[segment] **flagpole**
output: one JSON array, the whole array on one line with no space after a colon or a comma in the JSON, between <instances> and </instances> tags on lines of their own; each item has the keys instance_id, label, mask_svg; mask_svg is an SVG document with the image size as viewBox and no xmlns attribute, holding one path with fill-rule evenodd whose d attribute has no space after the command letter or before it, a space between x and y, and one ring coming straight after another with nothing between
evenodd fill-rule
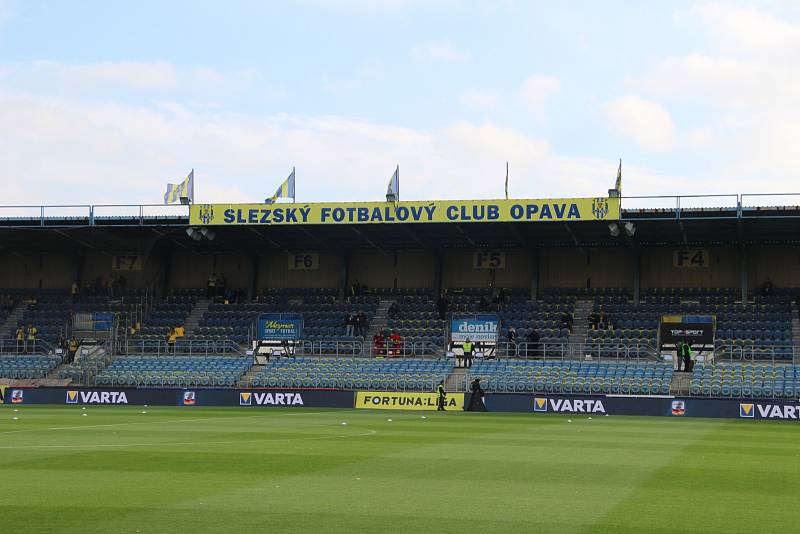
<instances>
[{"instance_id":1,"label":"flagpole","mask_svg":"<svg viewBox=\"0 0 800 534\"><path fill-rule=\"evenodd\" d=\"M509 164L507 160L506 167L506 171L505 190L505 199L508 200L508 190L509 170Z\"/></svg>"},{"instance_id":2,"label":"flagpole","mask_svg":"<svg viewBox=\"0 0 800 534\"><path fill-rule=\"evenodd\" d=\"M294 188L293 203L296 203L296 192L297 194L296 187L296 169L294 165L292 175L293 176Z\"/></svg>"}]
</instances>

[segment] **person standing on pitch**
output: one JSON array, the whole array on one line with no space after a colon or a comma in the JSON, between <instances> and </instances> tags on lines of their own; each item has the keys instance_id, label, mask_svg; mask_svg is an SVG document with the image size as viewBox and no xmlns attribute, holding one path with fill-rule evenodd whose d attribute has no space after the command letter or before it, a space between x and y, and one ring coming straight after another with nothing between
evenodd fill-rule
<instances>
[{"instance_id":1,"label":"person standing on pitch","mask_svg":"<svg viewBox=\"0 0 800 534\"><path fill-rule=\"evenodd\" d=\"M445 411L446 394L444 385L444 381L440 381L437 387L437 411Z\"/></svg>"},{"instance_id":2,"label":"person standing on pitch","mask_svg":"<svg viewBox=\"0 0 800 534\"><path fill-rule=\"evenodd\" d=\"M484 397L485 393L480 383L480 377L473 380L470 388L472 393L469 404L468 411L487 411L485 404Z\"/></svg>"}]
</instances>

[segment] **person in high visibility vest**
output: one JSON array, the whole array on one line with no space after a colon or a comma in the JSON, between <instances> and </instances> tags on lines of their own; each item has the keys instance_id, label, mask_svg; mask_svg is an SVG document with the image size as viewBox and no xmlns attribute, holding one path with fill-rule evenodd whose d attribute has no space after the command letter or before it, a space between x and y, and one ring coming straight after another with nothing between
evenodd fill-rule
<instances>
[{"instance_id":1,"label":"person in high visibility vest","mask_svg":"<svg viewBox=\"0 0 800 534\"><path fill-rule=\"evenodd\" d=\"M34 350L35 348L36 336L39 330L31 324L29 324L26 332L27 336L26 345L26 353Z\"/></svg>"},{"instance_id":2,"label":"person in high visibility vest","mask_svg":"<svg viewBox=\"0 0 800 534\"><path fill-rule=\"evenodd\" d=\"M23 326L19 326L17 330L15 335L17 347L17 352L21 353L24 349L25 341L25 331Z\"/></svg>"},{"instance_id":3,"label":"person in high visibility vest","mask_svg":"<svg viewBox=\"0 0 800 534\"><path fill-rule=\"evenodd\" d=\"M473 357L474 345L468 337L462 345L464 356L464 366L469 369L472 365Z\"/></svg>"},{"instance_id":4,"label":"person in high visibility vest","mask_svg":"<svg viewBox=\"0 0 800 534\"><path fill-rule=\"evenodd\" d=\"M692 372L693 367L692 356L692 348L688 343L684 342L681 347L681 352L680 356L682 357L684 366L684 372Z\"/></svg>"},{"instance_id":5,"label":"person in high visibility vest","mask_svg":"<svg viewBox=\"0 0 800 534\"><path fill-rule=\"evenodd\" d=\"M174 328L170 328L169 332L167 336L168 346L168 353L173 352L174 352L175 344L177 337L177 336L176 332Z\"/></svg>"},{"instance_id":6,"label":"person in high visibility vest","mask_svg":"<svg viewBox=\"0 0 800 534\"><path fill-rule=\"evenodd\" d=\"M444 385L444 381L440 381L437 387L437 411L445 411L446 393Z\"/></svg>"},{"instance_id":7,"label":"person in high visibility vest","mask_svg":"<svg viewBox=\"0 0 800 534\"><path fill-rule=\"evenodd\" d=\"M73 336L69 341L68 352L68 363L74 362L76 353L77 353L79 347L79 343L77 339Z\"/></svg>"}]
</instances>

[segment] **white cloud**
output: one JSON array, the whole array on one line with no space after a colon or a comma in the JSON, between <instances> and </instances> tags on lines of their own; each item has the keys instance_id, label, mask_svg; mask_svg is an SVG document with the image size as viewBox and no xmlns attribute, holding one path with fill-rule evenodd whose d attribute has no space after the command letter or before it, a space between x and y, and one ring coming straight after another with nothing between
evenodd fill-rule
<instances>
[{"instance_id":1,"label":"white cloud","mask_svg":"<svg viewBox=\"0 0 800 534\"><path fill-rule=\"evenodd\" d=\"M84 96L103 94L118 95L122 92L133 92L155 94L179 93L182 98L210 92L231 92L251 85L254 77L252 71L240 70L222 73L206 67L192 68L179 68L169 62L161 61L144 62L106 61L91 63L63 63L51 61L34 61L0 65L0 84L24 89L32 93L51 94L56 87L59 91Z\"/></svg>"},{"instance_id":2,"label":"white cloud","mask_svg":"<svg viewBox=\"0 0 800 534\"><path fill-rule=\"evenodd\" d=\"M536 114L542 114L550 97L560 88L560 83L559 79L551 76L531 76L524 81L520 90L520 96L523 107L529 111Z\"/></svg>"},{"instance_id":3,"label":"white cloud","mask_svg":"<svg viewBox=\"0 0 800 534\"><path fill-rule=\"evenodd\" d=\"M645 148L655 150L663 150L671 148L676 142L676 128L669 114L665 108L656 102L644 99L637 96L629 95L607 102L604 106L605 114L614 126L625 135L633 139L636 143Z\"/></svg>"},{"instance_id":4,"label":"white cloud","mask_svg":"<svg viewBox=\"0 0 800 534\"><path fill-rule=\"evenodd\" d=\"M0 183L25 185L4 188L5 203L159 203L166 181L173 181L193 167L197 177L196 192L199 201L259 201L276 186L292 166L296 166L301 201L382 199L386 179L399 162L406 199L501 197L505 162L510 161L512 191L515 196L591 196L603 193L613 181L614 162L557 155L547 141L489 123L458 122L442 128L423 130L333 116L241 115L166 103L132 105L105 101L93 102L59 94L43 95L0 88L0 138L6 140L0 147Z\"/></svg>"},{"instance_id":5,"label":"white cloud","mask_svg":"<svg viewBox=\"0 0 800 534\"><path fill-rule=\"evenodd\" d=\"M498 92L490 90L475 88L470 88L460 93L457 97L460 103L471 108L482 109L490 109L496 106L500 100L500 96Z\"/></svg>"},{"instance_id":6,"label":"white cloud","mask_svg":"<svg viewBox=\"0 0 800 534\"><path fill-rule=\"evenodd\" d=\"M414 56L431 60L456 63L467 63L471 61L471 56L467 53L458 50L448 41L433 41L415 46L412 50Z\"/></svg>"},{"instance_id":7,"label":"white cloud","mask_svg":"<svg viewBox=\"0 0 800 534\"><path fill-rule=\"evenodd\" d=\"M688 130L684 145L690 149L714 149L714 172L726 180L726 184L741 183L743 189L752 190L755 179L762 190L771 183L785 183L779 189L786 189L785 182L800 173L800 105L800 25L760 9L739 7L728 4L703 4L680 14L679 22L693 22L711 42L711 49L699 49L682 56L661 58L650 70L628 80L627 87L632 91L668 104L674 116L681 116Z\"/></svg>"},{"instance_id":8,"label":"white cloud","mask_svg":"<svg viewBox=\"0 0 800 534\"><path fill-rule=\"evenodd\" d=\"M749 57L757 57L761 60L772 61L790 58L796 59L800 45L800 26L782 20L773 14L751 7L741 7L729 4L713 3L694 6L681 19L695 18L700 21L704 28L712 37L719 50L723 53Z\"/></svg>"}]
</instances>

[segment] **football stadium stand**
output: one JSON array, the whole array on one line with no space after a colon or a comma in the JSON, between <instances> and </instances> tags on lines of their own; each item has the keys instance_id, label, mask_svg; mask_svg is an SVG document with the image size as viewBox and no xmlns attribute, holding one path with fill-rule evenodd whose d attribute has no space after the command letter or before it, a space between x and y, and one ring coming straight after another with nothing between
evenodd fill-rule
<instances>
[{"instance_id":1,"label":"football stadium stand","mask_svg":"<svg viewBox=\"0 0 800 534\"><path fill-rule=\"evenodd\" d=\"M446 208L447 217L426 223L325 223L320 216L307 224L263 225L251 217L227 215L246 208L225 206L170 207L170 212L139 205L128 215L96 217L93 206L88 216L61 216L56 208L42 207L27 217L0 217L0 235L6 251L0 269L0 379L27 380L54 377L83 385L227 387L246 383L254 387L351 388L427 391L444 378L450 387L466 388L467 378L481 376L488 392L662 395L673 393L728 397L756 395L790 398L800 392L796 379L800 333L796 221L800 214L798 206L751 206L757 199L738 194L729 207L717 207L715 199L675 198L675 206L663 206L664 199L623 201L615 212L612 198L574 202L584 213L576 219L533 220L521 217L530 211L512 211L500 222L478 222L459 216L464 210ZM661 321L668 316L713 316L713 344L696 352L693 373L673 373L675 350L662 344ZM497 344L489 343L469 371L453 368L452 318L488 313L498 320ZM259 363L257 321L262 314L289 314L302 318L302 332L284 356ZM395 332L399 346L374 350L373 334ZM225 271L229 291L207 291L208 276ZM30 324L36 328L36 344L16 343L15 331ZM349 336L345 315L363 312L366 326ZM81 344L75 362L65 357L65 342L75 335ZM177 326L184 332L170 343L169 331ZM123 272L128 282L111 287ZM79 293L70 289L76 279Z\"/></svg>"},{"instance_id":2,"label":"football stadium stand","mask_svg":"<svg viewBox=\"0 0 800 534\"><path fill-rule=\"evenodd\" d=\"M391 391L433 391L440 380L446 380L453 368L452 361L411 359L405 360L390 360L327 358L302 358L284 359L269 362L260 372L253 377L252 385L256 387L299 387L353 389L371 389Z\"/></svg>"},{"instance_id":3,"label":"football stadium stand","mask_svg":"<svg viewBox=\"0 0 800 534\"><path fill-rule=\"evenodd\" d=\"M476 363L470 370L473 377L482 377L484 390L496 392L586 394L627 394L640 395L661 394L665 395L669 393L673 372L673 366L654 362L595 362L532 360L506 360L502 361L488 361Z\"/></svg>"},{"instance_id":4,"label":"football stadium stand","mask_svg":"<svg viewBox=\"0 0 800 534\"><path fill-rule=\"evenodd\" d=\"M114 386L124 385L146 387L160 387L169 386L176 387L196 386L215 387L233 387L251 367L253 361L236 357L217 357L162 356L158 357L122 357L114 361L97 375L96 384Z\"/></svg>"},{"instance_id":5,"label":"football stadium stand","mask_svg":"<svg viewBox=\"0 0 800 534\"><path fill-rule=\"evenodd\" d=\"M695 366L692 376L690 393L694 396L721 397L768 398L772 397L794 399L800 394L800 366L796 365L752 363L740 363L730 364L723 363L714 365L699 364Z\"/></svg>"},{"instance_id":6,"label":"football stadium stand","mask_svg":"<svg viewBox=\"0 0 800 534\"><path fill-rule=\"evenodd\" d=\"M12 355L4 355L0 357L0 378L19 379L31 379L44 378L61 363L61 358L54 356Z\"/></svg>"}]
</instances>

